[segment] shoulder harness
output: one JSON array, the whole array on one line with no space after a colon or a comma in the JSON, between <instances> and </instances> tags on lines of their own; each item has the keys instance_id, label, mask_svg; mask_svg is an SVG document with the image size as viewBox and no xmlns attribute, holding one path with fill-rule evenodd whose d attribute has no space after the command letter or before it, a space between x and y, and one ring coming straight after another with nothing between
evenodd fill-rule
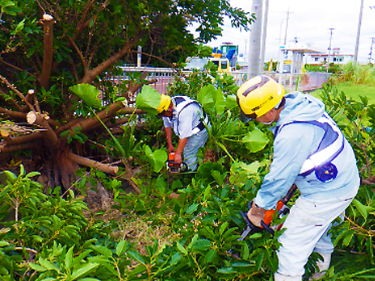
<instances>
[{"instance_id":1,"label":"shoulder harness","mask_svg":"<svg viewBox=\"0 0 375 281\"><path fill-rule=\"evenodd\" d=\"M315 171L315 173L318 179L323 182L329 182L336 178L337 174L337 168L332 162L342 151L344 148L344 136L338 127L327 113L324 113L322 117L317 120L309 121L292 121L284 124L276 128L275 134L275 138L283 127L295 123L302 123L311 124L322 128L325 132L321 141L316 151L309 156L305 161L300 171L299 175L304 177Z\"/></svg>"}]
</instances>

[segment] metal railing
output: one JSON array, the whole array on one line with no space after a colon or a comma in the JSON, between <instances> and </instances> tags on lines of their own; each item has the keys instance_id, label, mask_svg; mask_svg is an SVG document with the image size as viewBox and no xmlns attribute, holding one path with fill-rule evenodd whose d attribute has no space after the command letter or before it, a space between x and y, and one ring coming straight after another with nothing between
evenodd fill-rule
<instances>
[{"instance_id":1,"label":"metal railing","mask_svg":"<svg viewBox=\"0 0 375 281\"><path fill-rule=\"evenodd\" d=\"M296 90L296 85L298 80L298 90L303 91L310 91L321 88L323 83L327 82L330 77L331 73L315 72L310 72L297 74L269 72L264 72L261 74L269 76L284 86L288 92ZM137 67L121 67L123 70L123 75L118 76L111 78L117 83L123 80L129 80L129 73L134 72L142 72L147 71L148 73L147 79L157 79L156 83L150 85L162 94L167 94L167 88L175 79L176 71L170 68L159 68ZM243 71L234 71L230 73L233 77L237 86L241 86L247 79L247 72ZM192 71L183 71L184 74L188 76Z\"/></svg>"}]
</instances>

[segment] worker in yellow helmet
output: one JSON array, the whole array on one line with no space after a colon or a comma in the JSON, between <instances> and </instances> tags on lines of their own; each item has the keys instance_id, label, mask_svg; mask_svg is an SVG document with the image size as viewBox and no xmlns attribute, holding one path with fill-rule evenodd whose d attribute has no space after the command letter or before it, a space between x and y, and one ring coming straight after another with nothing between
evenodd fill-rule
<instances>
[{"instance_id":1,"label":"worker in yellow helmet","mask_svg":"<svg viewBox=\"0 0 375 281\"><path fill-rule=\"evenodd\" d=\"M334 121L327 113L323 102L310 95L296 91L286 94L283 86L267 76L257 76L244 83L237 92L237 100L240 108L242 120L246 122L252 119L267 125L275 125L270 128L274 135L273 161L247 215L250 221L260 227L265 210L276 209L276 203L285 196L293 184L297 186L301 195L296 201L284 223L285 232L279 237L280 247L277 253L279 262L278 270L274 277L274 281L301 281L304 274L304 267L311 253L315 251L321 254L324 259L318 263L319 271L311 277L315 280L319 280L329 268L333 246L329 232L332 221L341 215L356 195L360 182L355 156L351 146Z\"/></svg>"},{"instance_id":2,"label":"worker in yellow helmet","mask_svg":"<svg viewBox=\"0 0 375 281\"><path fill-rule=\"evenodd\" d=\"M200 147L204 146L208 137L206 126L210 126L208 117L198 102L186 96L177 96L171 97L167 95L161 95L160 103L156 109L163 118L169 152L175 152L174 161L181 164L183 158L184 160L190 170L195 171L198 166L198 160L197 153ZM176 150L172 142L172 130L179 138Z\"/></svg>"}]
</instances>

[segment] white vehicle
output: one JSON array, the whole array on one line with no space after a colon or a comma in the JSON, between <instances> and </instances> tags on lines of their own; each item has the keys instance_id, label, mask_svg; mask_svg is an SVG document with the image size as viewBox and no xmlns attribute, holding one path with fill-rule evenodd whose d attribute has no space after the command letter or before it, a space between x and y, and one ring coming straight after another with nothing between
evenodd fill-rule
<instances>
[{"instance_id":1,"label":"white vehicle","mask_svg":"<svg viewBox=\"0 0 375 281\"><path fill-rule=\"evenodd\" d=\"M192 70L194 69L203 70L205 65L208 63L209 59L207 58L192 57L188 57L186 60L187 65L183 68L186 70Z\"/></svg>"}]
</instances>

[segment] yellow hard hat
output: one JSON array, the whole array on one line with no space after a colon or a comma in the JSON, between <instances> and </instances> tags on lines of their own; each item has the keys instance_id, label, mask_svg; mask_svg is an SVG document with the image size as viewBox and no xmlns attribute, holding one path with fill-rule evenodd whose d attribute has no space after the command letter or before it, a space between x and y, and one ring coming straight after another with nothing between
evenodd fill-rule
<instances>
[{"instance_id":1,"label":"yellow hard hat","mask_svg":"<svg viewBox=\"0 0 375 281\"><path fill-rule=\"evenodd\" d=\"M263 115L272 109L279 104L283 97L285 91L283 86L275 81L271 78L266 76L257 76L245 82L238 90L237 93L237 102L240 108L241 112L241 119L248 121L254 119Z\"/></svg>"},{"instance_id":2,"label":"yellow hard hat","mask_svg":"<svg viewBox=\"0 0 375 281\"><path fill-rule=\"evenodd\" d=\"M169 108L171 101L171 97L167 95L163 95L162 93L161 98L159 105L156 109L158 112L159 113L161 113L165 111Z\"/></svg>"}]
</instances>

